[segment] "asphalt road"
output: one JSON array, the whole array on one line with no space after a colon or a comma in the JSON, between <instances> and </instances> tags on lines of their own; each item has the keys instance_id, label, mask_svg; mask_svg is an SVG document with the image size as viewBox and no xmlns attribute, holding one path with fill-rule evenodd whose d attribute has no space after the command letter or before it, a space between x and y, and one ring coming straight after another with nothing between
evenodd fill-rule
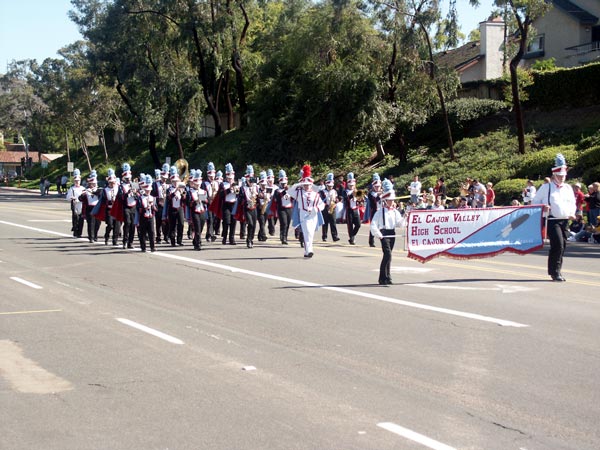
<instances>
[{"instance_id":1,"label":"asphalt road","mask_svg":"<svg viewBox=\"0 0 600 450\"><path fill-rule=\"evenodd\" d=\"M376 285L381 249L367 247L367 226L362 227L357 246L348 246L343 225L339 243L316 243L314 258L307 260L295 240L284 248L273 238L252 248L207 243L201 252L194 252L188 239L183 247L159 246L157 253L142 253L71 238L69 205L62 199L0 188L0 449L82 450L87 449L396 449L600 449L600 351L599 245L570 243L563 268L567 283L552 283L546 273L546 250L523 256L506 254L490 259L459 261L442 258L423 264L408 259L402 248L394 251L392 287Z\"/></svg>"}]
</instances>

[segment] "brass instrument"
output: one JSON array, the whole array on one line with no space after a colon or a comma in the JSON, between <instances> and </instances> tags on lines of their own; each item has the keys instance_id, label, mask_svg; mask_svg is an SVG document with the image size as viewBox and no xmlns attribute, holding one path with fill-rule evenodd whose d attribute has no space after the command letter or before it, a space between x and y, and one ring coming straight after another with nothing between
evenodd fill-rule
<instances>
[{"instance_id":1,"label":"brass instrument","mask_svg":"<svg viewBox=\"0 0 600 450\"><path fill-rule=\"evenodd\" d=\"M336 203L335 198L337 195L336 191L332 188L327 194L329 198L330 204L328 210L329 215L334 215L337 202Z\"/></svg>"},{"instance_id":2,"label":"brass instrument","mask_svg":"<svg viewBox=\"0 0 600 450\"><path fill-rule=\"evenodd\" d=\"M357 202L364 201L366 197L366 191L362 189L358 189L360 190L356 190L354 194Z\"/></svg>"},{"instance_id":3,"label":"brass instrument","mask_svg":"<svg viewBox=\"0 0 600 450\"><path fill-rule=\"evenodd\" d=\"M186 159L181 158L176 161L174 165L177 169L179 177L184 184L188 182L189 176L189 165Z\"/></svg>"}]
</instances>

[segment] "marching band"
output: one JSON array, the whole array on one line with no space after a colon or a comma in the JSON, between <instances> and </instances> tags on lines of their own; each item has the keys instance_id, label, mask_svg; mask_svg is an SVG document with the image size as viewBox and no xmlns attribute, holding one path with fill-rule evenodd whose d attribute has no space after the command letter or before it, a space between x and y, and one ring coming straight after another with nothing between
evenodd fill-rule
<instances>
[{"instance_id":1,"label":"marching band","mask_svg":"<svg viewBox=\"0 0 600 450\"><path fill-rule=\"evenodd\" d=\"M335 220L340 216L337 206L345 206L341 216L347 219L350 241L353 245L361 222L358 207L361 201L369 201L364 219L368 222L380 208L381 182L376 173L367 197L357 190L353 173L349 173L347 187L340 197L334 186L334 174L329 173L323 186L315 186L310 166L304 165L298 183L289 186L286 172L280 169L276 185L273 170L261 171L257 179L254 174L253 165L248 165L244 176L237 181L232 164L226 164L224 181L220 171L216 171L214 163L208 162L205 180L202 171L193 169L182 180L177 166L165 164L154 172L154 180L151 175L140 174L139 180L133 181L131 167L127 162L122 165L121 179L117 178L114 169L109 168L105 187L99 189L96 170L91 171L85 187L81 185L81 173L79 169L74 170L74 181L65 198L71 203L73 237L81 237L84 220L87 224L87 237L90 242L97 242L100 223L105 222L104 245L118 246L121 237L123 249L133 249L136 231L142 253L149 246L152 253L162 241L173 246L183 246L184 225L189 223L194 250L201 250L203 233L206 242L214 242L220 233L223 245L236 245L235 235L238 221L247 247L253 249L255 236L261 243L267 241L269 236L274 236L278 224L280 244L287 245L290 226L295 229L306 258L314 255L313 242L315 232L321 227L322 240L327 241L329 231L333 241L340 241Z\"/></svg>"}]
</instances>

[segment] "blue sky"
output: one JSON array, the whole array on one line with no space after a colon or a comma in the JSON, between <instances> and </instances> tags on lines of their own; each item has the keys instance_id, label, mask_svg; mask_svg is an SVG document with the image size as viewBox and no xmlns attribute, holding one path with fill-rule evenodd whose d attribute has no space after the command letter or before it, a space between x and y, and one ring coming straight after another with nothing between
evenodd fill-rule
<instances>
[{"instance_id":1,"label":"blue sky","mask_svg":"<svg viewBox=\"0 0 600 450\"><path fill-rule=\"evenodd\" d=\"M0 0L0 73L6 73L7 64L13 60L30 59L36 59L40 62L49 57L57 58L57 50L81 38L76 26L68 17L67 12L73 8L69 0ZM478 23L486 19L492 8L493 0L480 0L481 6L475 9L470 6L468 0L457 0L457 7L463 33L467 35L472 30L478 27ZM444 11L447 11L448 0L442 0Z\"/></svg>"}]
</instances>

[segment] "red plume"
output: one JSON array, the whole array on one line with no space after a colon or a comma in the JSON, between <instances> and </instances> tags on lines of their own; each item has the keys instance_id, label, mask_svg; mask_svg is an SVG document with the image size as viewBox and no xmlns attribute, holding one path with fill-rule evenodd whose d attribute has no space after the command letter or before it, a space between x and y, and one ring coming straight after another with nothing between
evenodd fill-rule
<instances>
[{"instance_id":1,"label":"red plume","mask_svg":"<svg viewBox=\"0 0 600 450\"><path fill-rule=\"evenodd\" d=\"M304 178L310 178L311 176L311 169L310 165L307 164L302 167L303 177Z\"/></svg>"}]
</instances>

